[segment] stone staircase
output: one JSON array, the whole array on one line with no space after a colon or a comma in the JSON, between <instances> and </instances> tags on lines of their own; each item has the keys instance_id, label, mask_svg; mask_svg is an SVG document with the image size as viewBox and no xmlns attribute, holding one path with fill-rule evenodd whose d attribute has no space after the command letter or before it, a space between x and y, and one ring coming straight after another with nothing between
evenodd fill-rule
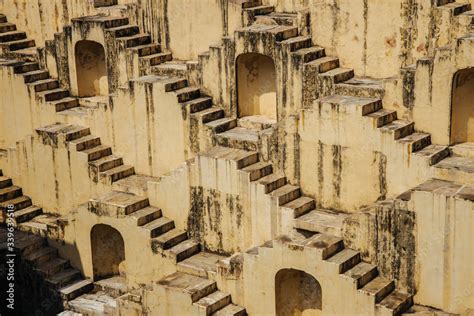
<instances>
[{"instance_id":1,"label":"stone staircase","mask_svg":"<svg viewBox=\"0 0 474 316\"><path fill-rule=\"evenodd\" d=\"M36 54L35 41L31 39L28 39L26 33L21 31L17 31L17 28L15 24L9 23L5 15L0 13L0 55L7 56L17 57L19 56L31 59L36 59Z\"/></svg>"},{"instance_id":2,"label":"stone staircase","mask_svg":"<svg viewBox=\"0 0 474 316\"><path fill-rule=\"evenodd\" d=\"M46 238L20 231L15 231L15 251L27 262L31 265L33 271L42 277L50 289L57 292L63 302L67 306L67 302L91 290L94 284L89 280L83 279L79 270L71 267L69 261L59 257L57 249L48 245ZM0 228L1 239L6 241L7 232L6 228ZM6 242L1 243L1 250L3 253L6 249Z\"/></svg>"}]
</instances>

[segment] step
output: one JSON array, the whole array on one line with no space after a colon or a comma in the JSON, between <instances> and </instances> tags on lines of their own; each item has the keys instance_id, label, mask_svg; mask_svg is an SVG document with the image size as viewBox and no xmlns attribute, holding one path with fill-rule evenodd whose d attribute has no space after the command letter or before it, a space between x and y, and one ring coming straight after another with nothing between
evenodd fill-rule
<instances>
[{"instance_id":1,"label":"step","mask_svg":"<svg viewBox=\"0 0 474 316\"><path fill-rule=\"evenodd\" d=\"M100 145L97 146L92 148L89 148L82 151L81 152L87 155L88 159L89 162L97 160L106 156L112 155L112 150L110 146Z\"/></svg>"},{"instance_id":2,"label":"step","mask_svg":"<svg viewBox=\"0 0 474 316\"><path fill-rule=\"evenodd\" d=\"M380 302L376 307L388 312L393 315L399 315L410 308L413 303L413 296L409 294L403 293L396 290L391 293Z\"/></svg>"},{"instance_id":3,"label":"step","mask_svg":"<svg viewBox=\"0 0 474 316\"><path fill-rule=\"evenodd\" d=\"M94 286L93 282L87 279L83 279L85 280L80 280L76 282L74 282L60 289L59 292L62 299L68 301L80 296L81 295L85 293L89 292L93 290Z\"/></svg>"},{"instance_id":4,"label":"step","mask_svg":"<svg viewBox=\"0 0 474 316\"><path fill-rule=\"evenodd\" d=\"M186 240L174 246L168 250L171 256L174 258L175 262L179 262L184 260L200 252L200 245L198 242L191 240Z\"/></svg>"},{"instance_id":5,"label":"step","mask_svg":"<svg viewBox=\"0 0 474 316\"><path fill-rule=\"evenodd\" d=\"M290 184L286 184L272 191L270 194L271 197L276 199L278 206L280 206L288 203L300 197L301 194L300 187L291 185Z\"/></svg>"},{"instance_id":6,"label":"step","mask_svg":"<svg viewBox=\"0 0 474 316\"><path fill-rule=\"evenodd\" d=\"M148 186L148 182L155 182L159 180L159 178L155 177L138 174L133 174L117 181L113 183L113 190L130 193L140 196L147 196Z\"/></svg>"},{"instance_id":7,"label":"step","mask_svg":"<svg viewBox=\"0 0 474 316\"><path fill-rule=\"evenodd\" d=\"M0 14L0 23L7 23L7 18L4 14Z\"/></svg>"},{"instance_id":8,"label":"step","mask_svg":"<svg viewBox=\"0 0 474 316\"><path fill-rule=\"evenodd\" d=\"M25 83L31 83L36 81L48 79L50 76L49 77L49 72L45 70L33 70L35 71L27 72L22 74Z\"/></svg>"},{"instance_id":9,"label":"step","mask_svg":"<svg viewBox=\"0 0 474 316\"><path fill-rule=\"evenodd\" d=\"M177 96L178 100L179 103L183 103L200 97L200 89L196 87L187 87L180 89L173 91L173 93Z\"/></svg>"},{"instance_id":10,"label":"step","mask_svg":"<svg viewBox=\"0 0 474 316\"><path fill-rule=\"evenodd\" d=\"M39 265L52 259L53 258L57 257L58 252L56 248L51 247L47 246L49 247L43 247L31 253L27 256L25 256L25 259L30 262L31 262L35 265Z\"/></svg>"},{"instance_id":11,"label":"step","mask_svg":"<svg viewBox=\"0 0 474 316\"><path fill-rule=\"evenodd\" d=\"M133 166L129 165L121 165L116 167L109 169L106 171L100 173L99 176L100 179L104 179L110 184L117 181L135 174L135 170Z\"/></svg>"},{"instance_id":12,"label":"step","mask_svg":"<svg viewBox=\"0 0 474 316\"><path fill-rule=\"evenodd\" d=\"M264 23L291 26L297 26L297 14L293 13L287 13L273 12L267 15L260 15L255 17L255 23L261 23L266 24Z\"/></svg>"},{"instance_id":13,"label":"step","mask_svg":"<svg viewBox=\"0 0 474 316\"><path fill-rule=\"evenodd\" d=\"M17 224L26 222L43 213L42 208L32 205L34 206L27 207L17 211L14 213L14 217L15 221Z\"/></svg>"},{"instance_id":14,"label":"step","mask_svg":"<svg viewBox=\"0 0 474 316\"><path fill-rule=\"evenodd\" d=\"M188 87L188 83L186 78L177 77L173 77L168 79L162 80L160 81L164 84L165 90L166 92L170 92L180 90L184 88Z\"/></svg>"},{"instance_id":15,"label":"step","mask_svg":"<svg viewBox=\"0 0 474 316\"><path fill-rule=\"evenodd\" d=\"M248 173L248 180L252 182L257 180L270 174L273 172L273 167L271 163L265 162L258 162L241 169L244 172Z\"/></svg>"},{"instance_id":16,"label":"step","mask_svg":"<svg viewBox=\"0 0 474 316\"><path fill-rule=\"evenodd\" d=\"M148 223L141 226L144 229L149 232L150 238L154 238L167 232L175 228L175 224L174 221L168 218L164 217L160 217L156 219L155 219Z\"/></svg>"},{"instance_id":17,"label":"step","mask_svg":"<svg viewBox=\"0 0 474 316\"><path fill-rule=\"evenodd\" d=\"M290 38L295 37L298 35L298 28L293 26L277 26L277 27L270 29L268 32L274 36L275 41L280 42L281 42Z\"/></svg>"},{"instance_id":18,"label":"step","mask_svg":"<svg viewBox=\"0 0 474 316\"><path fill-rule=\"evenodd\" d=\"M264 188L264 193L267 194L285 185L286 183L286 177L282 174L276 173L278 174L271 174L267 176L263 177L257 181L260 186L261 184Z\"/></svg>"},{"instance_id":19,"label":"step","mask_svg":"<svg viewBox=\"0 0 474 316\"><path fill-rule=\"evenodd\" d=\"M26 39L26 33L24 32L16 31L12 31L10 32L6 32L0 33L0 43L3 43L15 41L22 40Z\"/></svg>"},{"instance_id":20,"label":"step","mask_svg":"<svg viewBox=\"0 0 474 316\"><path fill-rule=\"evenodd\" d=\"M75 139L71 141L70 142L70 143L74 148L77 151L81 151L95 147L101 145L101 138L94 135L86 135L86 136Z\"/></svg>"},{"instance_id":21,"label":"step","mask_svg":"<svg viewBox=\"0 0 474 316\"><path fill-rule=\"evenodd\" d=\"M18 197L22 195L22 190L20 187L14 186L10 186L5 188L0 189L0 202L4 202Z\"/></svg>"},{"instance_id":22,"label":"step","mask_svg":"<svg viewBox=\"0 0 474 316\"><path fill-rule=\"evenodd\" d=\"M344 213L321 209L316 209L318 210L313 210L301 216L296 218L294 222L295 228L302 229L308 231L329 234L336 236L342 236L342 230L344 223L345 219L349 217L349 215Z\"/></svg>"},{"instance_id":23,"label":"step","mask_svg":"<svg viewBox=\"0 0 474 316\"><path fill-rule=\"evenodd\" d=\"M3 176L0 176L0 189L6 188L7 187L12 186L12 182L11 178Z\"/></svg>"},{"instance_id":24,"label":"step","mask_svg":"<svg viewBox=\"0 0 474 316\"><path fill-rule=\"evenodd\" d=\"M337 266L338 273L341 274L353 268L353 267L361 262L360 252L353 250L354 249L345 248L327 259L328 262Z\"/></svg>"},{"instance_id":25,"label":"step","mask_svg":"<svg viewBox=\"0 0 474 316\"><path fill-rule=\"evenodd\" d=\"M244 9L244 12L250 13L255 16L262 15L266 15L271 13L275 11L274 6L268 5L260 5L256 6L250 7Z\"/></svg>"},{"instance_id":26,"label":"step","mask_svg":"<svg viewBox=\"0 0 474 316\"><path fill-rule=\"evenodd\" d=\"M246 310L245 308L237 305L231 304L230 304L212 314L214 316L245 316L247 315Z\"/></svg>"},{"instance_id":27,"label":"step","mask_svg":"<svg viewBox=\"0 0 474 316\"><path fill-rule=\"evenodd\" d=\"M123 165L123 158L121 157L116 156L112 155L108 155L99 159L89 162L89 168L92 168L93 170L96 174L109 170L118 166Z\"/></svg>"},{"instance_id":28,"label":"step","mask_svg":"<svg viewBox=\"0 0 474 316\"><path fill-rule=\"evenodd\" d=\"M58 88L56 89L51 89L41 92L37 94L40 98L44 99L45 102L49 102L61 100L70 96L69 90Z\"/></svg>"},{"instance_id":29,"label":"step","mask_svg":"<svg viewBox=\"0 0 474 316\"><path fill-rule=\"evenodd\" d=\"M208 151L201 154L201 156L230 161L234 164L235 169L241 169L258 162L258 153L254 151L249 151L219 146L215 146Z\"/></svg>"},{"instance_id":30,"label":"step","mask_svg":"<svg viewBox=\"0 0 474 316\"><path fill-rule=\"evenodd\" d=\"M352 96L361 97L367 97L378 98L382 99L385 93L384 82L381 80L368 78L355 77L351 79L341 83L336 84L335 90L336 94L348 95Z\"/></svg>"},{"instance_id":31,"label":"step","mask_svg":"<svg viewBox=\"0 0 474 316\"><path fill-rule=\"evenodd\" d=\"M50 101L55 108L56 112L60 112L69 109L74 108L79 106L79 101L77 98L69 97L65 97L52 101ZM69 94L67 90L63 90L63 91L67 91L67 94Z\"/></svg>"},{"instance_id":32,"label":"step","mask_svg":"<svg viewBox=\"0 0 474 316\"><path fill-rule=\"evenodd\" d=\"M8 200L0 203L0 210L6 210L9 205L13 205L13 209L15 212L19 210L23 209L32 205L32 202L30 198L26 196L20 196L13 199Z\"/></svg>"},{"instance_id":33,"label":"step","mask_svg":"<svg viewBox=\"0 0 474 316\"><path fill-rule=\"evenodd\" d=\"M210 277L210 273L215 274L217 270L217 262L226 258L226 257L202 251L178 263L177 267L178 271L183 272L202 277Z\"/></svg>"},{"instance_id":34,"label":"step","mask_svg":"<svg viewBox=\"0 0 474 316\"><path fill-rule=\"evenodd\" d=\"M127 193L119 192L112 192L99 197L90 199L88 203L89 210L97 214L105 213L106 214L115 214L121 216L129 215L134 212L149 206L149 200L146 198Z\"/></svg>"},{"instance_id":35,"label":"step","mask_svg":"<svg viewBox=\"0 0 474 316\"><path fill-rule=\"evenodd\" d=\"M312 44L311 37L309 36L296 36L281 42L281 45L286 46L287 46L289 51L292 52L298 51L304 49L308 49Z\"/></svg>"},{"instance_id":36,"label":"step","mask_svg":"<svg viewBox=\"0 0 474 316\"><path fill-rule=\"evenodd\" d=\"M96 8L100 7L104 7L116 5L118 4L118 0L94 0L94 7Z\"/></svg>"},{"instance_id":37,"label":"step","mask_svg":"<svg viewBox=\"0 0 474 316\"><path fill-rule=\"evenodd\" d=\"M474 158L471 158L454 156L446 158L434 166L434 177L439 179L457 182L465 184L474 185Z\"/></svg>"},{"instance_id":38,"label":"step","mask_svg":"<svg viewBox=\"0 0 474 316\"><path fill-rule=\"evenodd\" d=\"M429 161L429 165L434 165L450 155L449 148L448 146L438 145L430 145L416 152L415 155L425 157L427 157Z\"/></svg>"},{"instance_id":39,"label":"step","mask_svg":"<svg viewBox=\"0 0 474 316\"><path fill-rule=\"evenodd\" d=\"M306 64L315 60L326 57L325 56L325 49L321 47L317 46L314 46L306 48L300 49L296 51L292 54L292 59L296 62L300 62Z\"/></svg>"},{"instance_id":40,"label":"step","mask_svg":"<svg viewBox=\"0 0 474 316\"><path fill-rule=\"evenodd\" d=\"M2 33L11 32L16 30L16 25L11 23L6 22L4 23L0 23L0 33Z\"/></svg>"},{"instance_id":41,"label":"step","mask_svg":"<svg viewBox=\"0 0 474 316\"><path fill-rule=\"evenodd\" d=\"M311 237L304 240L305 246L311 247L315 249L320 252L322 260L324 260L332 256L340 251L344 249L344 243L342 239L336 236L325 234L316 234Z\"/></svg>"},{"instance_id":42,"label":"step","mask_svg":"<svg viewBox=\"0 0 474 316\"><path fill-rule=\"evenodd\" d=\"M159 248L166 250L167 249L171 248L184 241L187 240L188 236L186 231L175 229L173 229L157 237L152 239L152 249L153 247L155 253L157 253Z\"/></svg>"},{"instance_id":43,"label":"step","mask_svg":"<svg viewBox=\"0 0 474 316\"><path fill-rule=\"evenodd\" d=\"M353 280L357 287L359 289L363 287L372 280L379 275L376 266L365 262L361 262L343 274L344 276Z\"/></svg>"},{"instance_id":44,"label":"step","mask_svg":"<svg viewBox=\"0 0 474 316\"><path fill-rule=\"evenodd\" d=\"M193 304L195 306L203 313L206 315L210 315L218 310L231 303L231 298L230 294L219 291L216 291L204 297L198 301Z\"/></svg>"},{"instance_id":45,"label":"step","mask_svg":"<svg viewBox=\"0 0 474 316\"><path fill-rule=\"evenodd\" d=\"M297 218L309 212L314 209L315 209L316 205L316 201L312 198L304 196L302 196L298 198L289 202L289 203L282 205L284 208L292 210L294 218Z\"/></svg>"},{"instance_id":46,"label":"step","mask_svg":"<svg viewBox=\"0 0 474 316\"><path fill-rule=\"evenodd\" d=\"M305 68L307 68L311 69L317 73L321 74L330 71L339 67L339 60L337 57L325 56L305 64Z\"/></svg>"},{"instance_id":47,"label":"step","mask_svg":"<svg viewBox=\"0 0 474 316\"><path fill-rule=\"evenodd\" d=\"M384 109L380 109L372 113L367 114L366 116L372 119L374 123L373 124L374 127L379 128L383 126L391 123L395 120L397 119L397 112L393 110Z\"/></svg>"},{"instance_id":48,"label":"step","mask_svg":"<svg viewBox=\"0 0 474 316\"><path fill-rule=\"evenodd\" d=\"M408 145L408 151L409 153L413 153L418 151L430 145L431 145L431 136L430 134L422 133L418 133L416 132L412 134L402 138L398 139L397 142Z\"/></svg>"},{"instance_id":49,"label":"step","mask_svg":"<svg viewBox=\"0 0 474 316\"><path fill-rule=\"evenodd\" d=\"M336 84L339 83L346 81L354 77L354 73L353 69L339 68L334 68L336 69L329 70L321 74L320 75L324 78L330 78L330 80Z\"/></svg>"},{"instance_id":50,"label":"step","mask_svg":"<svg viewBox=\"0 0 474 316\"><path fill-rule=\"evenodd\" d=\"M393 281L384 278L379 276L374 279L368 283L362 288L359 290L366 294L375 298L375 304L380 302L393 291L395 290L395 285Z\"/></svg>"},{"instance_id":51,"label":"step","mask_svg":"<svg viewBox=\"0 0 474 316\"><path fill-rule=\"evenodd\" d=\"M129 21L128 17L107 16L106 16L103 16L100 18L103 23L105 28L108 29L117 27L121 26L126 25L130 22ZM92 17L93 19L95 18L96 19L93 15Z\"/></svg>"},{"instance_id":52,"label":"step","mask_svg":"<svg viewBox=\"0 0 474 316\"><path fill-rule=\"evenodd\" d=\"M15 242L15 249L21 252L23 256L25 256L33 252L38 249L44 247L45 243L45 239L41 237L33 235L25 234L19 241L17 237L17 240Z\"/></svg>"},{"instance_id":53,"label":"step","mask_svg":"<svg viewBox=\"0 0 474 316\"><path fill-rule=\"evenodd\" d=\"M212 107L213 103L213 101L211 97L200 97L183 103L182 104L185 108L189 108L190 113L194 113L199 112ZM205 123L209 122L211 121L205 121L207 122Z\"/></svg>"},{"instance_id":54,"label":"step","mask_svg":"<svg viewBox=\"0 0 474 316\"><path fill-rule=\"evenodd\" d=\"M47 90L51 90L59 88L59 81L55 79L43 79L45 80L40 80L30 83L26 84L32 87L35 92L42 92Z\"/></svg>"},{"instance_id":55,"label":"step","mask_svg":"<svg viewBox=\"0 0 474 316\"><path fill-rule=\"evenodd\" d=\"M174 291L185 293L189 295L192 302L197 302L202 298L216 291L217 289L216 282L211 280L180 272L176 272L167 276L157 282L157 285L165 288L169 290Z\"/></svg>"},{"instance_id":56,"label":"step","mask_svg":"<svg viewBox=\"0 0 474 316\"><path fill-rule=\"evenodd\" d=\"M218 107L209 107L211 108L204 109L198 112L193 113L193 116L197 118L196 119L204 124L225 117L225 115L224 110Z\"/></svg>"},{"instance_id":57,"label":"step","mask_svg":"<svg viewBox=\"0 0 474 316\"><path fill-rule=\"evenodd\" d=\"M121 26L113 28L109 28L108 31L113 33L113 34L116 38L125 37L129 37L135 35L139 33L139 27L136 25L125 25Z\"/></svg>"},{"instance_id":58,"label":"step","mask_svg":"<svg viewBox=\"0 0 474 316\"><path fill-rule=\"evenodd\" d=\"M162 216L162 212L161 209L155 207L149 206L132 213L132 214L128 215L135 220L137 226L142 226Z\"/></svg>"},{"instance_id":59,"label":"step","mask_svg":"<svg viewBox=\"0 0 474 316\"><path fill-rule=\"evenodd\" d=\"M6 46L8 47L10 51L16 51L27 48L35 47L35 41L31 39L22 39L20 40L11 41L4 43L0 44L0 46Z\"/></svg>"},{"instance_id":60,"label":"step","mask_svg":"<svg viewBox=\"0 0 474 316\"><path fill-rule=\"evenodd\" d=\"M452 154L456 156L459 156L467 158L474 158L474 142L465 142L467 143L462 143L454 145L449 148Z\"/></svg>"},{"instance_id":61,"label":"step","mask_svg":"<svg viewBox=\"0 0 474 316\"><path fill-rule=\"evenodd\" d=\"M149 44L151 43L151 39L150 35L141 33L139 34L138 34L116 38L117 41L122 42L123 42L126 48L127 48Z\"/></svg>"},{"instance_id":62,"label":"step","mask_svg":"<svg viewBox=\"0 0 474 316\"><path fill-rule=\"evenodd\" d=\"M129 49L137 52L139 57L147 56L150 55L154 54L159 53L161 52L161 48L160 44L156 43L152 43L150 44L140 45L133 47L129 48Z\"/></svg>"},{"instance_id":63,"label":"step","mask_svg":"<svg viewBox=\"0 0 474 316\"><path fill-rule=\"evenodd\" d=\"M329 105L331 109L336 108L338 112L349 113L356 113L360 115L367 115L376 111L380 110L382 107L382 102L380 99L372 98L366 98L356 97L341 95L331 95L318 99L320 106L325 105Z\"/></svg>"},{"instance_id":64,"label":"step","mask_svg":"<svg viewBox=\"0 0 474 316\"><path fill-rule=\"evenodd\" d=\"M398 140L399 139L407 136L413 133L414 131L414 122L407 121L401 120L396 120L394 121L381 127L380 130L385 133L388 133L392 135L394 140Z\"/></svg>"},{"instance_id":65,"label":"step","mask_svg":"<svg viewBox=\"0 0 474 316\"><path fill-rule=\"evenodd\" d=\"M206 123L205 125L209 128L215 133L218 134L234 128L237 126L237 120L234 118L226 117L221 119L220 119Z\"/></svg>"},{"instance_id":66,"label":"step","mask_svg":"<svg viewBox=\"0 0 474 316\"><path fill-rule=\"evenodd\" d=\"M259 139L259 135L258 131L241 127L236 127L216 135L216 143L221 146L245 150L254 151L258 150Z\"/></svg>"},{"instance_id":67,"label":"step","mask_svg":"<svg viewBox=\"0 0 474 316\"><path fill-rule=\"evenodd\" d=\"M442 9L447 9L451 11L452 11L453 16L457 16L463 13L471 10L471 4L467 3L465 3L454 2L439 7Z\"/></svg>"},{"instance_id":68,"label":"step","mask_svg":"<svg viewBox=\"0 0 474 316\"><path fill-rule=\"evenodd\" d=\"M33 71L39 70L39 64L36 62L23 62L13 67L15 75L16 74L20 74Z\"/></svg>"},{"instance_id":69,"label":"step","mask_svg":"<svg viewBox=\"0 0 474 316\"><path fill-rule=\"evenodd\" d=\"M46 277L49 277L66 269L69 265L69 261L61 258L59 257L55 257L50 260L43 263L34 268Z\"/></svg>"},{"instance_id":70,"label":"step","mask_svg":"<svg viewBox=\"0 0 474 316\"><path fill-rule=\"evenodd\" d=\"M149 63L150 66L154 66L159 65L165 62L173 60L172 59L172 53L168 52L163 52L161 53L157 53L144 56L140 57L140 58L148 63Z\"/></svg>"},{"instance_id":71,"label":"step","mask_svg":"<svg viewBox=\"0 0 474 316\"><path fill-rule=\"evenodd\" d=\"M79 278L80 278L80 271L76 269L70 268L68 268L64 270L51 276L47 279L46 280L47 283L55 289L59 289L65 286L75 280Z\"/></svg>"}]
</instances>

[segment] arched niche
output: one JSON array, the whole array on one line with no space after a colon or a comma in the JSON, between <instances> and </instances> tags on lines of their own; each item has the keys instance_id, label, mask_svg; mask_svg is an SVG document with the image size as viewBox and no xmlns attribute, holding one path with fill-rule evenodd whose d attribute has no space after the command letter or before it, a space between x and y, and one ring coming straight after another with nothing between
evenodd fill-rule
<instances>
[{"instance_id":1,"label":"arched niche","mask_svg":"<svg viewBox=\"0 0 474 316\"><path fill-rule=\"evenodd\" d=\"M94 41L84 40L76 42L75 49L75 59L77 79L78 93L78 97L88 97L108 94L108 88L107 73L104 48L101 44Z\"/></svg>"},{"instance_id":2,"label":"arched niche","mask_svg":"<svg viewBox=\"0 0 474 316\"><path fill-rule=\"evenodd\" d=\"M451 114L450 142L452 145L467 142L474 142L474 68L466 68L458 71L453 78L452 91Z\"/></svg>"},{"instance_id":3,"label":"arched niche","mask_svg":"<svg viewBox=\"0 0 474 316\"><path fill-rule=\"evenodd\" d=\"M94 280L98 280L114 276L120 274L119 266L125 259L125 254L124 241L119 231L109 225L97 224L91 230L91 245Z\"/></svg>"}]
</instances>

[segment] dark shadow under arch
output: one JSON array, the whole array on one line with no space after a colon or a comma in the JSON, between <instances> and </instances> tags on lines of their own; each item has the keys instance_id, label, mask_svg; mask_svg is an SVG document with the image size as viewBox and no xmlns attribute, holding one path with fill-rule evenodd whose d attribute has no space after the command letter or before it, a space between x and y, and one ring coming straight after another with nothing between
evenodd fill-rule
<instances>
[{"instance_id":1,"label":"dark shadow under arch","mask_svg":"<svg viewBox=\"0 0 474 316\"><path fill-rule=\"evenodd\" d=\"M451 112L450 137L450 145L467 142L474 142L474 68L466 68L468 69L459 70L453 77L452 91Z\"/></svg>"},{"instance_id":2,"label":"dark shadow under arch","mask_svg":"<svg viewBox=\"0 0 474 316\"><path fill-rule=\"evenodd\" d=\"M109 225L101 224L96 224L91 230L91 245L94 280L98 280L110 277L120 273L119 269L120 263L125 260L125 254L124 241L119 231Z\"/></svg>"},{"instance_id":3,"label":"dark shadow under arch","mask_svg":"<svg viewBox=\"0 0 474 316\"><path fill-rule=\"evenodd\" d=\"M107 95L108 93L107 73L104 48L99 42L84 40L76 42L75 49L75 60L77 77L78 95L81 97L87 97L101 95Z\"/></svg>"}]
</instances>

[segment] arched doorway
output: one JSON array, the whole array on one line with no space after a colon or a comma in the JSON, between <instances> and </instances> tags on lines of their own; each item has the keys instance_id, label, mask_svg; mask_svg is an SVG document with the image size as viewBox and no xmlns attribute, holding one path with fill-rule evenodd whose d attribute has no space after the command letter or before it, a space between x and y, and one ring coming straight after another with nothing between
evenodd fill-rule
<instances>
[{"instance_id":1,"label":"arched doorway","mask_svg":"<svg viewBox=\"0 0 474 316\"><path fill-rule=\"evenodd\" d=\"M237 73L238 107L238 113L239 117L259 115L276 120L277 116L276 78L276 74L275 65L273 59L266 55L254 53L248 53L238 56L236 63Z\"/></svg>"},{"instance_id":2,"label":"arched doorway","mask_svg":"<svg viewBox=\"0 0 474 316\"><path fill-rule=\"evenodd\" d=\"M93 41L83 40L76 43L75 50L75 58L77 78L78 93L79 97L87 97L101 95L108 95L107 69L106 71L105 52L103 46L99 43Z\"/></svg>"},{"instance_id":3,"label":"arched doorway","mask_svg":"<svg viewBox=\"0 0 474 316\"><path fill-rule=\"evenodd\" d=\"M459 71L454 75L452 89L451 120L450 139L451 145L467 142L474 142L474 68L468 68Z\"/></svg>"},{"instance_id":4,"label":"arched doorway","mask_svg":"<svg viewBox=\"0 0 474 316\"><path fill-rule=\"evenodd\" d=\"M108 225L98 224L91 229L91 239L92 259L94 280L98 280L114 276L119 274L119 266L125 259L124 241L120 233L114 228Z\"/></svg>"},{"instance_id":5,"label":"arched doorway","mask_svg":"<svg viewBox=\"0 0 474 316\"><path fill-rule=\"evenodd\" d=\"M321 315L322 305L322 291L319 282L312 276L300 270L292 269L282 269L275 275L275 289L276 311L276 316L294 316L298 315L307 316L312 316Z\"/></svg>"}]
</instances>

